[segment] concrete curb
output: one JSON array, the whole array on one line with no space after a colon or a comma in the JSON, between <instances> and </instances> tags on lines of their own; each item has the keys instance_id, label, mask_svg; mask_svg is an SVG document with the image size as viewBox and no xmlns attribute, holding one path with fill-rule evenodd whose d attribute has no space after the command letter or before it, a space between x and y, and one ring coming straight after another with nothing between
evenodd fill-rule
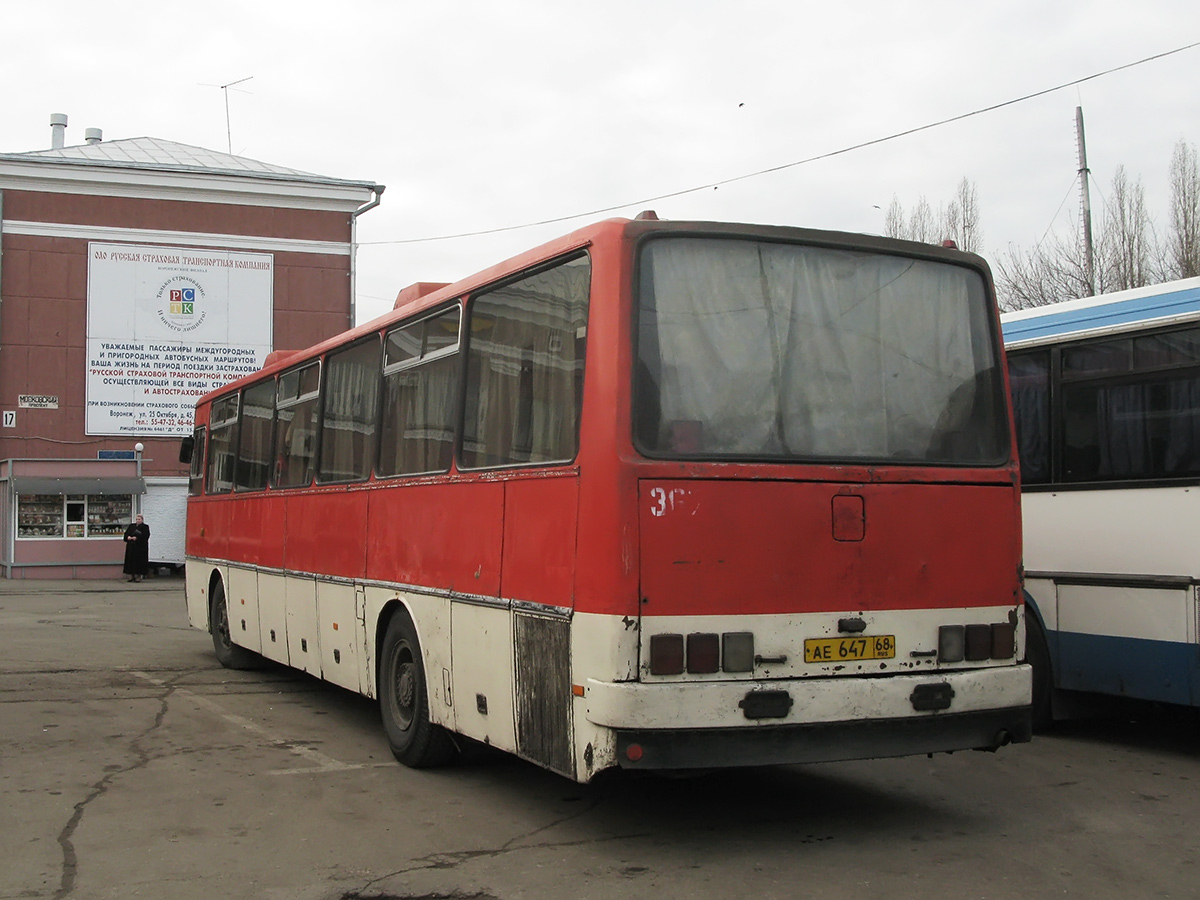
<instances>
[{"instance_id":1,"label":"concrete curb","mask_svg":"<svg viewBox=\"0 0 1200 900\"><path fill-rule=\"evenodd\" d=\"M124 579L61 580L51 579L0 579L0 595L23 595L77 593L91 593L147 591L184 591L184 578L180 576L152 577L138 583L131 583Z\"/></svg>"}]
</instances>

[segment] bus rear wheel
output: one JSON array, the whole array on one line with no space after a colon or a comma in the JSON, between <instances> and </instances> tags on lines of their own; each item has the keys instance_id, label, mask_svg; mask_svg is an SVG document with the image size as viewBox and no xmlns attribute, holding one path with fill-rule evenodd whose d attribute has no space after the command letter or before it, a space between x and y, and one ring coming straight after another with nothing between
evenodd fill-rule
<instances>
[{"instance_id":1,"label":"bus rear wheel","mask_svg":"<svg viewBox=\"0 0 1200 900\"><path fill-rule=\"evenodd\" d=\"M228 607L222 582L218 580L214 583L211 593L211 613L210 624L215 654L218 660L224 667L232 669L249 669L256 668L260 662L260 657L252 651L237 645L232 641L228 611Z\"/></svg>"},{"instance_id":2,"label":"bus rear wheel","mask_svg":"<svg viewBox=\"0 0 1200 900\"><path fill-rule=\"evenodd\" d=\"M379 696L382 721L391 751L397 760L412 768L436 767L451 761L457 751L448 731L430 720L426 679L415 628L407 612L400 610L389 621L380 653Z\"/></svg>"}]
</instances>

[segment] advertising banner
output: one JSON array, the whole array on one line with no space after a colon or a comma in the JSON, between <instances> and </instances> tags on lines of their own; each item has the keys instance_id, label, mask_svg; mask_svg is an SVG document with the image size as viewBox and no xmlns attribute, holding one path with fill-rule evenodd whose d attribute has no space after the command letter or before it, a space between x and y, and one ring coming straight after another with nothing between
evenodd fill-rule
<instances>
[{"instance_id":1,"label":"advertising banner","mask_svg":"<svg viewBox=\"0 0 1200 900\"><path fill-rule=\"evenodd\" d=\"M272 347L273 254L90 242L89 247L87 326L86 433L90 435L146 435L183 436L192 432L195 400L201 395L261 367Z\"/></svg>"}]
</instances>

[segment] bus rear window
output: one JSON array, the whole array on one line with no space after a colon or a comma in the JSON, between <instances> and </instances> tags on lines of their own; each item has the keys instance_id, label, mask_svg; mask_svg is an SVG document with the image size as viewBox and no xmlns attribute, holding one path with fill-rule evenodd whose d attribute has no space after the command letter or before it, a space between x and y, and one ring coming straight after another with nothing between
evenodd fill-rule
<instances>
[{"instance_id":1,"label":"bus rear window","mask_svg":"<svg viewBox=\"0 0 1200 900\"><path fill-rule=\"evenodd\" d=\"M674 458L863 461L917 464L994 465L1007 461L1009 449L1002 374L983 277L969 268L898 256L737 239L659 238L644 244L639 258L635 435L638 448L648 456Z\"/></svg>"}]
</instances>

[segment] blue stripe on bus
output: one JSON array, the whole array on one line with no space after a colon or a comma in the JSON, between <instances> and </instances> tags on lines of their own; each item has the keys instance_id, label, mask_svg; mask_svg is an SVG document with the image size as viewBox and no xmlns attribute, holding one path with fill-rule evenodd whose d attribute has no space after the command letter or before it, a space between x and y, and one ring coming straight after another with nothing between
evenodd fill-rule
<instances>
[{"instance_id":1,"label":"blue stripe on bus","mask_svg":"<svg viewBox=\"0 0 1200 900\"><path fill-rule=\"evenodd\" d=\"M1169 317L1200 311L1200 288L1191 288L1172 292L1145 296L1003 322L1002 327L1004 342L1010 343Z\"/></svg>"},{"instance_id":2,"label":"blue stripe on bus","mask_svg":"<svg viewBox=\"0 0 1200 900\"><path fill-rule=\"evenodd\" d=\"M1056 686L1068 690L1092 692L1184 705L1200 704L1200 696L1193 702L1193 683L1200 684L1200 648L1195 644L1095 635L1061 631L1047 634L1054 663Z\"/></svg>"}]
</instances>

